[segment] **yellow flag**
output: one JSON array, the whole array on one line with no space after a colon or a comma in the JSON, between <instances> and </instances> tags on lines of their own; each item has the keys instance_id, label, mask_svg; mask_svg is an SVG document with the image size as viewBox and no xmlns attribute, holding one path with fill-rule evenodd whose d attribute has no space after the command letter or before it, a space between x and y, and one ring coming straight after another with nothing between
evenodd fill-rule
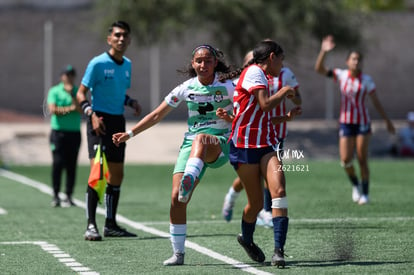
<instances>
[{"instance_id":1,"label":"yellow flag","mask_svg":"<svg viewBox=\"0 0 414 275\"><path fill-rule=\"evenodd\" d=\"M104 195L106 188L108 176L108 167L105 154L102 149L100 144L99 143L96 153L93 164L91 168L91 169L88 181L88 185L92 188L98 193L99 203L101 203L102 205Z\"/></svg>"}]
</instances>

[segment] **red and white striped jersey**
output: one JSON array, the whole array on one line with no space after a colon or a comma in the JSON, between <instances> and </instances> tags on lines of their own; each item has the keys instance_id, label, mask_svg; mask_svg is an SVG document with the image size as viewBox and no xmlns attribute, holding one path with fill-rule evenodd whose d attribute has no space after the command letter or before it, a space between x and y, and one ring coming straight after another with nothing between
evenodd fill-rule
<instances>
[{"instance_id":1,"label":"red and white striped jersey","mask_svg":"<svg viewBox=\"0 0 414 275\"><path fill-rule=\"evenodd\" d=\"M276 93L283 87L289 85L291 88L296 89L300 86L299 85L295 76L291 70L287 67L283 67L278 77L269 76L269 96L270 96ZM271 117L281 116L285 116L287 114L286 105L286 98L283 98L282 102L274 108L271 112ZM287 135L287 122L283 122L274 126L276 130L278 139L284 139Z\"/></svg>"},{"instance_id":2,"label":"red and white striped jersey","mask_svg":"<svg viewBox=\"0 0 414 275\"><path fill-rule=\"evenodd\" d=\"M263 112L260 107L256 98L253 92L258 89L266 89L268 92L268 79L262 69L255 64L253 64L243 70L242 74L241 74L234 92L234 113L235 117L233 121L231 138L235 146L239 148L261 148L274 145L278 143L274 126L270 121L270 112Z\"/></svg>"},{"instance_id":3,"label":"red and white striped jersey","mask_svg":"<svg viewBox=\"0 0 414 275\"><path fill-rule=\"evenodd\" d=\"M368 109L365 104L366 96L367 95L375 92L376 88L375 84L370 76L361 73L356 77L352 77L349 70L337 69L333 69L334 80L338 82L340 86L341 98L341 102L339 122L346 124L358 124L365 125L370 123L370 119Z\"/></svg>"}]
</instances>

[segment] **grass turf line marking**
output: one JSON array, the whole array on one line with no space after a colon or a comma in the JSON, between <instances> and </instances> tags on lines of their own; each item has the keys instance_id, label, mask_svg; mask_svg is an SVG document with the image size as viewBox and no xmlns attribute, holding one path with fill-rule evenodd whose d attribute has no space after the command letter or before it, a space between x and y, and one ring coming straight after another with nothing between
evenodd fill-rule
<instances>
[{"instance_id":1,"label":"grass turf line marking","mask_svg":"<svg viewBox=\"0 0 414 275\"><path fill-rule=\"evenodd\" d=\"M231 265L241 270L252 274L263 275L268 275L273 274L263 271L259 270L249 265L236 260L199 245L193 242L186 240L185 246L205 255L220 261ZM0 169L0 175L10 179L34 188L46 194L53 195L53 191L52 188L45 184L35 180L29 178L22 175L18 174L2 169ZM137 222L132 221L121 215L117 214L117 221L125 224L130 226L134 228L145 232L162 237L169 238L170 234L166 232L149 227ZM74 198L74 202L80 207L86 209L85 203ZM102 215L105 215L105 209L98 207L96 212ZM80 272L84 271L89 272L88 270L82 270L82 268L71 268L76 271ZM81 274L86 275L86 272Z\"/></svg>"},{"instance_id":2,"label":"grass turf line marking","mask_svg":"<svg viewBox=\"0 0 414 275\"><path fill-rule=\"evenodd\" d=\"M80 272L78 273L83 275L87 274L85 273L93 275L99 275L99 273L94 271L87 267L85 267L74 259L68 254L63 251L55 245L44 241L17 241L13 242L0 242L0 245L24 245L28 244L33 245L37 245L41 247L41 249L48 253L52 254L55 258L59 259L59 261L76 272Z\"/></svg>"},{"instance_id":3,"label":"grass turf line marking","mask_svg":"<svg viewBox=\"0 0 414 275\"><path fill-rule=\"evenodd\" d=\"M7 211L4 209L0 207L0 215L4 215L7 214Z\"/></svg>"},{"instance_id":4,"label":"grass turf line marking","mask_svg":"<svg viewBox=\"0 0 414 275\"><path fill-rule=\"evenodd\" d=\"M330 223L359 222L379 222L377 221L386 222L393 222L410 221L414 221L414 217L408 216L404 217L360 217L336 218L305 218L301 219L289 218L289 223L296 224L300 224L307 223L311 224ZM224 220L197 220L187 221L187 224L213 224L230 223ZM141 224L148 225L169 225L169 222L163 221L149 221L147 222L141 222Z\"/></svg>"}]
</instances>

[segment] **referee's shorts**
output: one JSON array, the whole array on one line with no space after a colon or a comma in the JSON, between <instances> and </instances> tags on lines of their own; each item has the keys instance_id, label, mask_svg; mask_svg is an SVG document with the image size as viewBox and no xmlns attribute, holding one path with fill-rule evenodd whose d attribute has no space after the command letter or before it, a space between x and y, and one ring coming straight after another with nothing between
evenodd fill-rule
<instances>
[{"instance_id":1,"label":"referee's shorts","mask_svg":"<svg viewBox=\"0 0 414 275\"><path fill-rule=\"evenodd\" d=\"M88 119L87 124L87 133L88 149L89 159L93 159L95 157L97 146L102 142L102 147L105 153L108 162L124 162L125 156L125 150L126 144L124 143L119 144L119 147L115 146L112 140L112 134L120 132L125 132L125 119L123 115L113 115L96 111L95 113L98 117L102 117L103 122L106 128L105 131L105 135L97 136L92 126L91 119Z\"/></svg>"}]
</instances>

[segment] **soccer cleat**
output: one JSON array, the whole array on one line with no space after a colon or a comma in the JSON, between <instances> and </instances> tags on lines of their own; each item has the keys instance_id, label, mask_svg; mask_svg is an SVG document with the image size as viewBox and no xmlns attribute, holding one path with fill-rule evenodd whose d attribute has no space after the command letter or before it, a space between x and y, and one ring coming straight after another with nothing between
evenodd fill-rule
<instances>
[{"instance_id":1,"label":"soccer cleat","mask_svg":"<svg viewBox=\"0 0 414 275\"><path fill-rule=\"evenodd\" d=\"M246 244L243 239L241 234L240 233L237 237L237 239L240 245L244 248L248 255L253 261L260 262L260 263L265 261L265 256L261 249L254 243L253 242L250 244Z\"/></svg>"},{"instance_id":2,"label":"soccer cleat","mask_svg":"<svg viewBox=\"0 0 414 275\"><path fill-rule=\"evenodd\" d=\"M234 203L230 202L230 198L229 200L227 195L226 195L223 206L222 211L223 218L228 222L230 222L232 218Z\"/></svg>"},{"instance_id":3,"label":"soccer cleat","mask_svg":"<svg viewBox=\"0 0 414 275\"><path fill-rule=\"evenodd\" d=\"M358 203L360 205L364 205L368 203L369 201L368 196L366 195L362 195L359 200Z\"/></svg>"},{"instance_id":4,"label":"soccer cleat","mask_svg":"<svg viewBox=\"0 0 414 275\"><path fill-rule=\"evenodd\" d=\"M62 207L67 207L76 206L76 205L72 200L70 197L65 198L62 202Z\"/></svg>"},{"instance_id":5,"label":"soccer cleat","mask_svg":"<svg viewBox=\"0 0 414 275\"><path fill-rule=\"evenodd\" d=\"M355 202L359 202L361 195L358 187L357 186L353 186L352 189L352 200Z\"/></svg>"},{"instance_id":6,"label":"soccer cleat","mask_svg":"<svg viewBox=\"0 0 414 275\"><path fill-rule=\"evenodd\" d=\"M269 211L265 211L267 210L262 209L259 213L257 217L256 224L256 225L263 226L267 228L273 228L273 220L272 213Z\"/></svg>"},{"instance_id":7,"label":"soccer cleat","mask_svg":"<svg viewBox=\"0 0 414 275\"><path fill-rule=\"evenodd\" d=\"M113 226L105 226L104 229L104 237L137 237L137 235L133 233L129 232L125 229L120 227L117 225Z\"/></svg>"},{"instance_id":8,"label":"soccer cleat","mask_svg":"<svg viewBox=\"0 0 414 275\"><path fill-rule=\"evenodd\" d=\"M284 268L285 266L284 252L283 249L275 249L275 252L273 256L272 255L271 265L273 266L277 266L279 268Z\"/></svg>"},{"instance_id":9,"label":"soccer cleat","mask_svg":"<svg viewBox=\"0 0 414 275\"><path fill-rule=\"evenodd\" d=\"M57 208L55 207L60 207L60 203L61 203L59 198L58 197L54 197L51 203L51 206Z\"/></svg>"},{"instance_id":10,"label":"soccer cleat","mask_svg":"<svg viewBox=\"0 0 414 275\"><path fill-rule=\"evenodd\" d=\"M174 253L173 256L163 262L163 265L166 266L183 265L184 263L184 253Z\"/></svg>"},{"instance_id":11,"label":"soccer cleat","mask_svg":"<svg viewBox=\"0 0 414 275\"><path fill-rule=\"evenodd\" d=\"M102 239L102 238L97 229L95 225L93 224L89 224L86 231L84 235L85 240L94 241L101 241Z\"/></svg>"},{"instance_id":12,"label":"soccer cleat","mask_svg":"<svg viewBox=\"0 0 414 275\"><path fill-rule=\"evenodd\" d=\"M190 196L194 188L194 178L190 175L184 175L181 181L179 189L178 201L185 203L188 202Z\"/></svg>"}]
</instances>

